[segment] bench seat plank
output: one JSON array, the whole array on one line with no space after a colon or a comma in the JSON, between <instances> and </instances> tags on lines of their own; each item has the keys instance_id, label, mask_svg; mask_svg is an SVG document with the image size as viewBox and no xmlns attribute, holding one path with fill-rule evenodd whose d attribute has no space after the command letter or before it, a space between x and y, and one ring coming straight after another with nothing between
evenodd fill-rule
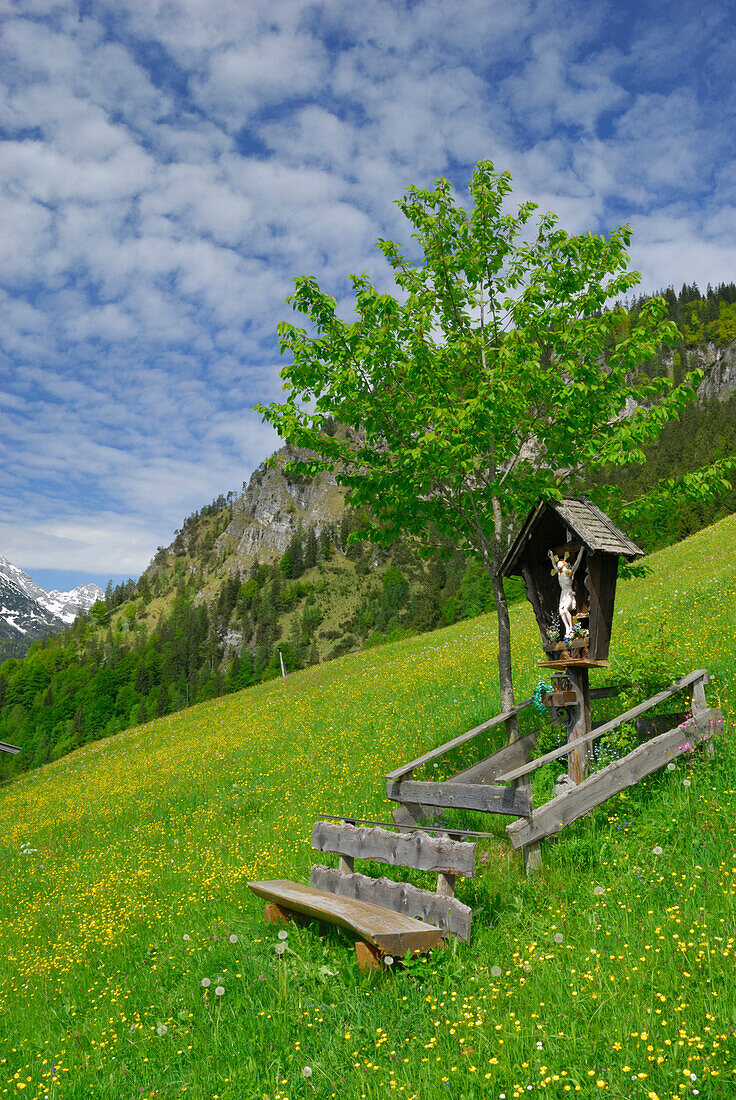
<instances>
[{"instance_id":1,"label":"bench seat plank","mask_svg":"<svg viewBox=\"0 0 736 1100\"><path fill-rule=\"evenodd\" d=\"M322 919L355 932L385 953L400 957L410 951L425 951L443 942L443 931L424 922L370 903L336 895L324 890L286 880L247 883L248 887L257 895L268 901L317 919Z\"/></svg>"}]
</instances>

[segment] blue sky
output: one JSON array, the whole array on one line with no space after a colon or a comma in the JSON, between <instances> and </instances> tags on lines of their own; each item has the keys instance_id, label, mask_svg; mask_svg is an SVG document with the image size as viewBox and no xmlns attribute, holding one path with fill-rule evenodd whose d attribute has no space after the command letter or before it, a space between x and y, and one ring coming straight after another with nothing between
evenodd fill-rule
<instances>
[{"instance_id":1,"label":"blue sky","mask_svg":"<svg viewBox=\"0 0 736 1100\"><path fill-rule=\"evenodd\" d=\"M0 552L49 586L95 577L138 575L187 514L241 483L278 442L251 407L280 393L276 328L293 276L310 273L340 299L346 294L346 273L369 269L380 284L387 276L373 244L378 236L406 239L394 202L409 184L425 185L443 174L462 190L477 160L488 157L514 175L516 201L530 198L557 212L566 230L604 232L628 220L635 231L631 262L643 272L643 288L736 280L736 215L734 9L730 3L550 3L531 0L325 0L120 0L74 4L52 0L0 1Z\"/></svg>"}]
</instances>

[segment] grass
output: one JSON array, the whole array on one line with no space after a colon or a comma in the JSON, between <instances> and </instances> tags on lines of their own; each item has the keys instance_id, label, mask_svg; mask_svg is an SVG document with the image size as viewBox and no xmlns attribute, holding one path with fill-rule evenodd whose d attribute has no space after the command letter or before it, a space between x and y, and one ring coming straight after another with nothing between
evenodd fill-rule
<instances>
[{"instance_id":1,"label":"grass","mask_svg":"<svg viewBox=\"0 0 736 1100\"><path fill-rule=\"evenodd\" d=\"M373 977L358 974L347 934L320 924L289 929L286 941L262 921L262 906L245 887L247 879L308 876L310 826L320 811L386 818L383 773L498 711L494 619L488 616L359 654L207 703L92 745L0 790L0 1097L77 1098L165 1097L371 1100L392 1094L419 1099L529 1096L730 1097L736 1095L736 850L736 747L733 736L736 713L736 516L650 558L652 576L619 586L613 650L622 662L667 661L673 676L704 666L714 675L709 698L724 709L726 730L713 758L691 756L606 805L544 847L544 872L528 882L498 820L476 824L497 834L478 848L478 876L459 885L459 896L475 907L473 942ZM519 694L531 691L538 677L538 635L527 606L512 608Z\"/></svg>"}]
</instances>

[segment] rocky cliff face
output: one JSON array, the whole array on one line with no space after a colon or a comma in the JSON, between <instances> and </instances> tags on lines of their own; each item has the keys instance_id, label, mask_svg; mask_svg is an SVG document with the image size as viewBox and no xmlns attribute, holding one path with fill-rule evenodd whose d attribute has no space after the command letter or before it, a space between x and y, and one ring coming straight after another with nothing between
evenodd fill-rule
<instances>
[{"instance_id":1,"label":"rocky cliff face","mask_svg":"<svg viewBox=\"0 0 736 1100\"><path fill-rule=\"evenodd\" d=\"M723 401L727 400L736 389L736 341L724 346L709 343L693 349L690 353L691 359L690 366L698 366L705 371L705 377L698 390L698 398L701 403L714 398Z\"/></svg>"},{"instance_id":2,"label":"rocky cliff face","mask_svg":"<svg viewBox=\"0 0 736 1100\"><path fill-rule=\"evenodd\" d=\"M338 520L344 509L344 492L337 484L333 474L323 473L311 479L299 479L283 471L284 463L291 459L308 457L309 453L287 446L276 452L277 465L267 468L264 462L253 474L245 491L232 503L232 517L227 529L216 539L215 548L221 557L226 557L243 570L255 560L264 561L282 555L299 523L305 527L312 526L318 535L323 526Z\"/></svg>"}]
</instances>

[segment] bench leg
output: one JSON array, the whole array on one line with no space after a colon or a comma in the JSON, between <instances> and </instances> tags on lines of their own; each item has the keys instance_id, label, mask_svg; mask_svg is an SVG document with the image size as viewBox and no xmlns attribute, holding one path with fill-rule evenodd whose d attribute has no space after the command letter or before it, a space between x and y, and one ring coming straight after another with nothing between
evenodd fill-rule
<instances>
[{"instance_id":1,"label":"bench leg","mask_svg":"<svg viewBox=\"0 0 736 1100\"><path fill-rule=\"evenodd\" d=\"M284 907L275 903L266 903L264 909L264 920L269 923L283 924L287 924L296 919L296 914Z\"/></svg>"},{"instance_id":2,"label":"bench leg","mask_svg":"<svg viewBox=\"0 0 736 1100\"><path fill-rule=\"evenodd\" d=\"M368 943L363 941L358 941L355 945L357 960L359 969L363 972L376 969L382 969L382 955L379 949Z\"/></svg>"}]
</instances>

